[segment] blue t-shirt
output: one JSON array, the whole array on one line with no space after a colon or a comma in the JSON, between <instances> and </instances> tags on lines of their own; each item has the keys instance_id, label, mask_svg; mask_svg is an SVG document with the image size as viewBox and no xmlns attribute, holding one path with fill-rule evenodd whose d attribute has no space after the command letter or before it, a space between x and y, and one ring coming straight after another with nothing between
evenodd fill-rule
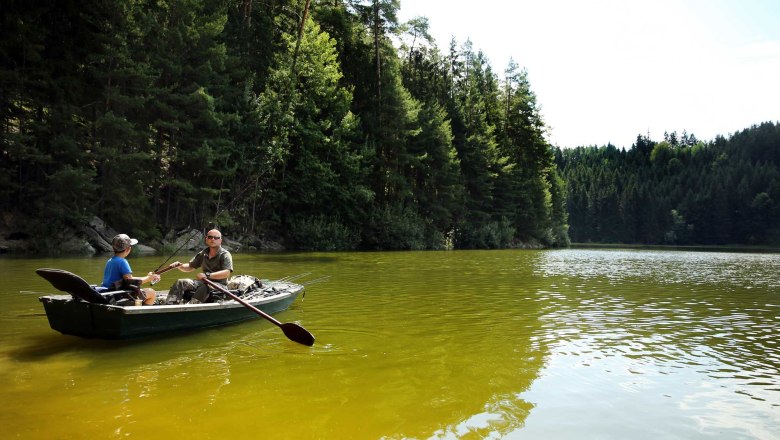
<instances>
[{"instance_id":1,"label":"blue t-shirt","mask_svg":"<svg viewBox=\"0 0 780 440\"><path fill-rule=\"evenodd\" d=\"M115 255L108 260L105 266L102 286L111 289L117 287L113 284L123 279L124 274L131 274L132 272L128 261L124 258Z\"/></svg>"}]
</instances>

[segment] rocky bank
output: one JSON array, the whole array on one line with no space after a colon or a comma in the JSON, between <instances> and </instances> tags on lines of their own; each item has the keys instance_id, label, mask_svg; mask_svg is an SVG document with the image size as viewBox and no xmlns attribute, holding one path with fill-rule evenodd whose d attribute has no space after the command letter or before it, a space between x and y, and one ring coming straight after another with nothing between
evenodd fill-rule
<instances>
[{"instance_id":1,"label":"rocky bank","mask_svg":"<svg viewBox=\"0 0 780 440\"><path fill-rule=\"evenodd\" d=\"M118 232L98 217L94 217L75 231L63 231L51 241L57 242L57 250L51 254L65 254L92 255L112 252L111 241ZM159 252L190 251L198 250L204 248L204 232L196 229L185 229L178 231L170 230L162 240L156 240L144 241L139 238L139 242L134 248L134 252L146 254L151 254ZM224 234L223 246L232 252L267 250L282 250L286 249L278 242L253 236L232 236ZM30 236L23 232L6 230L0 232L0 253L24 255L34 253L35 249ZM123 231L132 237L137 238L131 232Z\"/></svg>"}]
</instances>

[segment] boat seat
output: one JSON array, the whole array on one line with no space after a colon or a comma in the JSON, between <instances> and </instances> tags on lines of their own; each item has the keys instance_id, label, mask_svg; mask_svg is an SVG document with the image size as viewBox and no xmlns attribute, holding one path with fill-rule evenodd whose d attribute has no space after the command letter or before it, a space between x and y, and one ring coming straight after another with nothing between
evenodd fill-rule
<instances>
[{"instance_id":1,"label":"boat seat","mask_svg":"<svg viewBox=\"0 0 780 440\"><path fill-rule=\"evenodd\" d=\"M46 268L41 268L36 270L37 274L47 280L52 286L61 291L69 293L74 297L92 303L107 304L110 302L108 298L97 292L89 283L79 276L65 270Z\"/></svg>"}]
</instances>

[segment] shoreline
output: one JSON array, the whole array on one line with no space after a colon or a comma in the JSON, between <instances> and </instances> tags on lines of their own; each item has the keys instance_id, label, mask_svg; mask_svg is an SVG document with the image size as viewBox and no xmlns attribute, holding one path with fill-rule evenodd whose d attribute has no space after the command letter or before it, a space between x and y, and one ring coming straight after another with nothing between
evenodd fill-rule
<instances>
[{"instance_id":1,"label":"shoreline","mask_svg":"<svg viewBox=\"0 0 780 440\"><path fill-rule=\"evenodd\" d=\"M760 245L741 245L737 244L725 245L671 245L649 244L602 243L571 243L569 248L586 249L586 248L615 249L645 249L668 250L695 251L707 251L711 252L716 251L731 252L754 253L780 253L780 246Z\"/></svg>"}]
</instances>

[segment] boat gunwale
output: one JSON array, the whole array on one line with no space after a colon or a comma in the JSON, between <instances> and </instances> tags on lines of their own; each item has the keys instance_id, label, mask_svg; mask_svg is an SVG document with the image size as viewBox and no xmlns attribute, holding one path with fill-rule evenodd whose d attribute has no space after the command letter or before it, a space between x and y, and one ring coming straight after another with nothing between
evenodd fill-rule
<instances>
[{"instance_id":1,"label":"boat gunwale","mask_svg":"<svg viewBox=\"0 0 780 440\"><path fill-rule=\"evenodd\" d=\"M233 299L223 301L195 304L177 304L171 305L165 304L143 305L142 306L92 303L76 298L71 295L52 294L39 297L39 302L75 302L87 304L100 309L104 309L108 312L117 312L127 315L169 313L182 313L220 310L246 307ZM279 301L291 297L295 297L305 290L304 286L296 283L284 282L285 287L278 290L275 294L246 300L246 302L256 307L262 305ZM268 283L269 287L273 288L275 283ZM168 290L158 292L167 294Z\"/></svg>"}]
</instances>

